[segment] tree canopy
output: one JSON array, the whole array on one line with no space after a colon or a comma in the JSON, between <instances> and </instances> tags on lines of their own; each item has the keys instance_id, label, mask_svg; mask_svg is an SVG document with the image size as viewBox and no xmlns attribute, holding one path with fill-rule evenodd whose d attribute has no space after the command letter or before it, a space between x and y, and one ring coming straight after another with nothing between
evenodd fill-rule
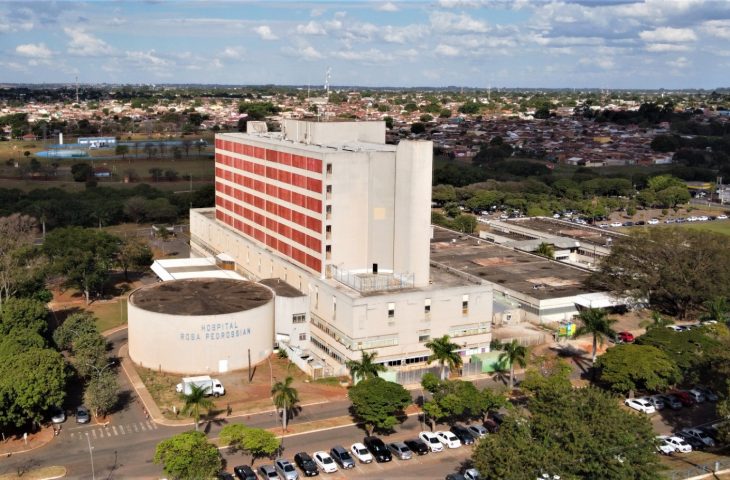
<instances>
[{"instance_id":1,"label":"tree canopy","mask_svg":"<svg viewBox=\"0 0 730 480\"><path fill-rule=\"evenodd\" d=\"M609 349L597 359L596 367L599 373L598 381L607 386L612 390L621 393L634 392L638 390L653 392L660 392L677 383L682 379L681 373L675 362L670 359L668 355L658 348L649 345L623 344Z\"/></svg>"},{"instance_id":2,"label":"tree canopy","mask_svg":"<svg viewBox=\"0 0 730 480\"><path fill-rule=\"evenodd\" d=\"M615 240L610 254L602 259L599 269L590 279L591 284L623 295L628 294L638 301L647 302L654 309L667 314L685 318L691 313L699 310L705 301L713 298L730 296L730 243L724 235L709 232L675 228L653 228L633 231L629 236Z\"/></svg>"},{"instance_id":3,"label":"tree canopy","mask_svg":"<svg viewBox=\"0 0 730 480\"><path fill-rule=\"evenodd\" d=\"M204 433L195 431L189 431L174 436L158 444L154 456L154 463L162 465L165 473L173 478L183 480L195 480L214 477L222 467L222 462L220 454L216 446L208 442Z\"/></svg>"},{"instance_id":4,"label":"tree canopy","mask_svg":"<svg viewBox=\"0 0 730 480\"><path fill-rule=\"evenodd\" d=\"M231 424L226 426L220 431L220 436L222 444L227 445L247 453L252 456L252 462L259 458L272 456L279 451L281 443L279 439L272 433L264 429L254 428L248 427L242 424Z\"/></svg>"},{"instance_id":5,"label":"tree canopy","mask_svg":"<svg viewBox=\"0 0 730 480\"><path fill-rule=\"evenodd\" d=\"M365 423L368 431L374 428L386 431L391 430L398 422L398 416L402 415L405 408L413 402L410 393L397 383L386 381L379 377L375 377L360 382L349 390L348 395L352 403L352 410L356 418Z\"/></svg>"}]
</instances>

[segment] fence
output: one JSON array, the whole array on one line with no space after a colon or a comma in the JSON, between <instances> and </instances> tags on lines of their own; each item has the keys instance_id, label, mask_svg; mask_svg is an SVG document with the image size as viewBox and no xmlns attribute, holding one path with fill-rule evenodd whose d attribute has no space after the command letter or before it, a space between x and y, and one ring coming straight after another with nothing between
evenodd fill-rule
<instances>
[{"instance_id":1,"label":"fence","mask_svg":"<svg viewBox=\"0 0 730 480\"><path fill-rule=\"evenodd\" d=\"M706 478L711 479L718 478L716 474L722 472L727 472L730 468L730 459L723 459L711 463L699 465L693 465L689 466L685 469L672 470L665 473L665 477L671 480L698 480Z\"/></svg>"},{"instance_id":2,"label":"fence","mask_svg":"<svg viewBox=\"0 0 730 480\"><path fill-rule=\"evenodd\" d=\"M407 385L420 384L423 376L427 373L431 373L440 378L441 370L439 366L432 366L430 367L426 367L409 370L402 370L396 371L396 383L403 385ZM446 369L448 376L448 366Z\"/></svg>"},{"instance_id":3,"label":"fence","mask_svg":"<svg viewBox=\"0 0 730 480\"><path fill-rule=\"evenodd\" d=\"M532 346L539 345L546 343L546 335L543 333L535 333L537 334L524 336L513 338L504 338L499 340L502 344L506 344L510 343L514 340L517 340L520 345L526 347Z\"/></svg>"}]
</instances>

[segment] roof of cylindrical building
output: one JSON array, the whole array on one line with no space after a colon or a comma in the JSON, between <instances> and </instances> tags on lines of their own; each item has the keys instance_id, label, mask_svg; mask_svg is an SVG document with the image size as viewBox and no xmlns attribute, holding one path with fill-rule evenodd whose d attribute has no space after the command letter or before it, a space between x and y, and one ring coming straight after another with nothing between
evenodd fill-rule
<instances>
[{"instance_id":1,"label":"roof of cylindrical building","mask_svg":"<svg viewBox=\"0 0 730 480\"><path fill-rule=\"evenodd\" d=\"M217 315L226 314L248 310L258 307L272 300L273 294L269 289L253 282L225 279L216 279L206 278L169 281L142 287L131 294L129 300L132 304L142 309L165 314L194 316L199 315Z\"/></svg>"}]
</instances>

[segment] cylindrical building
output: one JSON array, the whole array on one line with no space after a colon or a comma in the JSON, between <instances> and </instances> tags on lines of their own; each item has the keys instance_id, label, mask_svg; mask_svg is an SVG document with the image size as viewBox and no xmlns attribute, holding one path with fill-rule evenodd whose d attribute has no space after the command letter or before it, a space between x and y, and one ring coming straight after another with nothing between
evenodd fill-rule
<instances>
[{"instance_id":1,"label":"cylindrical building","mask_svg":"<svg viewBox=\"0 0 730 480\"><path fill-rule=\"evenodd\" d=\"M130 295L128 305L128 323L129 353L132 360L140 366L173 373L188 374L220 373L248 367L249 349L252 365L262 362L272 351L274 334L274 293L267 287L251 282L235 280L206 278L202 279L168 281L139 288Z\"/></svg>"}]
</instances>

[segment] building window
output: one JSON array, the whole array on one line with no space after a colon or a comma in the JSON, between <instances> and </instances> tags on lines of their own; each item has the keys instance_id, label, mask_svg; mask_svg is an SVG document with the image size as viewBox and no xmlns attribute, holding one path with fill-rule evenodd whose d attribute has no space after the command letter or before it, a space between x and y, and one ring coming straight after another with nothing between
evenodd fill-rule
<instances>
[{"instance_id":1,"label":"building window","mask_svg":"<svg viewBox=\"0 0 730 480\"><path fill-rule=\"evenodd\" d=\"M395 314L395 303L388 303L388 318L394 318Z\"/></svg>"},{"instance_id":2,"label":"building window","mask_svg":"<svg viewBox=\"0 0 730 480\"><path fill-rule=\"evenodd\" d=\"M416 333L418 333L419 343L429 342L430 338L430 330L421 330Z\"/></svg>"},{"instance_id":3,"label":"building window","mask_svg":"<svg viewBox=\"0 0 730 480\"><path fill-rule=\"evenodd\" d=\"M402 365L402 360L398 359L400 360L392 360L387 362L387 366L398 366Z\"/></svg>"},{"instance_id":4,"label":"building window","mask_svg":"<svg viewBox=\"0 0 730 480\"><path fill-rule=\"evenodd\" d=\"M305 333L300 333L299 336L299 340L302 341L306 341L307 339L307 334Z\"/></svg>"},{"instance_id":5,"label":"building window","mask_svg":"<svg viewBox=\"0 0 730 480\"><path fill-rule=\"evenodd\" d=\"M329 240L331 239L332 230L332 226L330 225L326 225L326 239Z\"/></svg>"},{"instance_id":6,"label":"building window","mask_svg":"<svg viewBox=\"0 0 730 480\"><path fill-rule=\"evenodd\" d=\"M326 208L326 218L327 220L331 219L332 211L332 207L331 205L327 205Z\"/></svg>"},{"instance_id":7,"label":"building window","mask_svg":"<svg viewBox=\"0 0 730 480\"><path fill-rule=\"evenodd\" d=\"M331 175L332 173L332 165L331 163L327 163L326 166L326 173L327 175Z\"/></svg>"},{"instance_id":8,"label":"building window","mask_svg":"<svg viewBox=\"0 0 730 480\"><path fill-rule=\"evenodd\" d=\"M431 310L431 299L425 299L424 304L424 311L426 315L430 314Z\"/></svg>"},{"instance_id":9,"label":"building window","mask_svg":"<svg viewBox=\"0 0 730 480\"><path fill-rule=\"evenodd\" d=\"M326 259L329 260L331 259L332 250L332 246L330 245L326 245L325 250L326 255Z\"/></svg>"},{"instance_id":10,"label":"building window","mask_svg":"<svg viewBox=\"0 0 730 480\"><path fill-rule=\"evenodd\" d=\"M337 318L336 317L336 299L334 296L332 299L332 303L333 319Z\"/></svg>"},{"instance_id":11,"label":"building window","mask_svg":"<svg viewBox=\"0 0 730 480\"><path fill-rule=\"evenodd\" d=\"M298 314L294 314L292 317L292 322L296 324L299 323L304 323L306 319L306 315L305 313L302 313Z\"/></svg>"},{"instance_id":12,"label":"building window","mask_svg":"<svg viewBox=\"0 0 730 480\"><path fill-rule=\"evenodd\" d=\"M462 314L464 314L464 315L468 314L469 306L469 295L463 295L462 300Z\"/></svg>"},{"instance_id":13,"label":"building window","mask_svg":"<svg viewBox=\"0 0 730 480\"><path fill-rule=\"evenodd\" d=\"M332 193L332 185L326 185L326 199L329 200L331 199Z\"/></svg>"}]
</instances>

